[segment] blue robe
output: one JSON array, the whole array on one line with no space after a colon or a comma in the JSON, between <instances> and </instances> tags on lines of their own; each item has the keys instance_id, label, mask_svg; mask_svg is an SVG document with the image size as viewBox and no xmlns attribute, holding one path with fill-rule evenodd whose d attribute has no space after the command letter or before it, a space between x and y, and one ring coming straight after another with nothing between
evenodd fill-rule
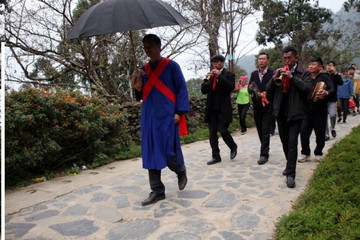
<instances>
[{"instance_id":1,"label":"blue robe","mask_svg":"<svg viewBox=\"0 0 360 240\"><path fill-rule=\"evenodd\" d=\"M148 169L155 169L160 170L166 167L168 163L176 156L177 165L184 165L184 160L180 145L179 126L174 121L174 114L177 112L189 112L189 103L187 87L185 80L179 65L175 62L171 60L167 65L159 77L160 81L166 85L176 96L176 105L166 96L157 89L154 86L151 91L143 103L141 115L141 140L143 168ZM154 71L159 61L150 64L151 71ZM146 75L141 78L143 78L143 87L148 80Z\"/></svg>"}]
</instances>

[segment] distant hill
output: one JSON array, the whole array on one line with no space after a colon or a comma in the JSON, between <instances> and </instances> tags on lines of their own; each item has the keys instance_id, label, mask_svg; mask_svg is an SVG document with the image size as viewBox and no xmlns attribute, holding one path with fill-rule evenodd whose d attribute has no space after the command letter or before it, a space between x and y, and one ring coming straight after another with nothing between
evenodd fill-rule
<instances>
[{"instance_id":1,"label":"distant hill","mask_svg":"<svg viewBox=\"0 0 360 240\"><path fill-rule=\"evenodd\" d=\"M252 72L256 69L255 62L256 60L255 55L244 55L246 56L242 56L239 60L239 62L238 64L241 68L246 70L248 78L249 77L250 77L251 72Z\"/></svg>"},{"instance_id":2,"label":"distant hill","mask_svg":"<svg viewBox=\"0 0 360 240\"><path fill-rule=\"evenodd\" d=\"M341 29L341 31L343 35L342 41L339 42L338 47L340 48L344 48L344 47L349 38L355 40L353 45L355 50L360 54L359 50L360 30L360 13L356 11L357 10L353 8L348 12L346 12L344 8L343 8L336 13L335 12L334 18L333 16L334 21L331 27L333 29ZM359 67L360 63L360 55L353 60L354 64L355 62Z\"/></svg>"}]
</instances>

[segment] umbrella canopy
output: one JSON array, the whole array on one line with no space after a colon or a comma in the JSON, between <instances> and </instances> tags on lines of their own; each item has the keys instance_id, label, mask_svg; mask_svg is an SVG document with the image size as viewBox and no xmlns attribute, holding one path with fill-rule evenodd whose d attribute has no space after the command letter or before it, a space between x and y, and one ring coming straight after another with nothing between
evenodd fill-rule
<instances>
[{"instance_id":1,"label":"umbrella canopy","mask_svg":"<svg viewBox=\"0 0 360 240\"><path fill-rule=\"evenodd\" d=\"M181 14L168 4L160 0L107 0L93 6L84 12L80 17L68 34L67 38L70 39L82 38L100 35L111 34L119 32L136 30L164 26L189 24Z\"/></svg>"}]
</instances>

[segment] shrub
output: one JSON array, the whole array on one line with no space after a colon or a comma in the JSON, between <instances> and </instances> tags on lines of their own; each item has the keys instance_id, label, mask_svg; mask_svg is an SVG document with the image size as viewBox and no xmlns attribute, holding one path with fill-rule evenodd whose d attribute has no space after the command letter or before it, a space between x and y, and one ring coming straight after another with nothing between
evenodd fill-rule
<instances>
[{"instance_id":1,"label":"shrub","mask_svg":"<svg viewBox=\"0 0 360 240\"><path fill-rule=\"evenodd\" d=\"M11 187L22 181L26 181L35 175L44 173L48 171L58 171L66 167L70 167L75 164L80 165L84 164L95 165L100 156L114 157L118 152L129 149L129 136L126 126L126 116L118 110L118 106L110 103L99 97L89 97L77 92L64 91L59 88L43 89L28 88L23 90L6 93L5 108L5 121L6 141L5 145L6 163L6 186Z\"/></svg>"}]
</instances>

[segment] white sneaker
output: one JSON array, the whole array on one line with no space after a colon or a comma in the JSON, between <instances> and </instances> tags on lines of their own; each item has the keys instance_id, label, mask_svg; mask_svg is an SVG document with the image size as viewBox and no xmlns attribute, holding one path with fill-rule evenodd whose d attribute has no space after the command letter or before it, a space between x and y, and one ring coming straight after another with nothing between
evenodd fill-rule
<instances>
[{"instance_id":1,"label":"white sneaker","mask_svg":"<svg viewBox=\"0 0 360 240\"><path fill-rule=\"evenodd\" d=\"M301 156L298 160L298 162L303 163L309 160L310 160L310 155L305 155L301 154Z\"/></svg>"},{"instance_id":2,"label":"white sneaker","mask_svg":"<svg viewBox=\"0 0 360 240\"><path fill-rule=\"evenodd\" d=\"M319 155L315 155L315 162L321 162L322 156Z\"/></svg>"}]
</instances>

